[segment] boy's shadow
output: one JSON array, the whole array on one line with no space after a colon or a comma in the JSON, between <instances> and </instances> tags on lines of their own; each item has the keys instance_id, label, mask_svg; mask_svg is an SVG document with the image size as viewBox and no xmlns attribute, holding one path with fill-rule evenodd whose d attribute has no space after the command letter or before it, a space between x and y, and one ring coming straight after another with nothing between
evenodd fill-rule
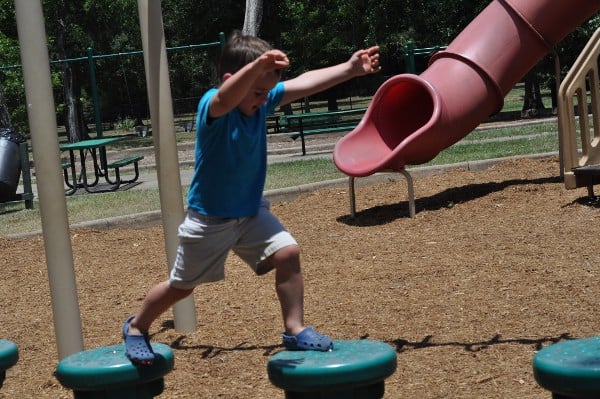
<instances>
[{"instance_id":1,"label":"boy's shadow","mask_svg":"<svg viewBox=\"0 0 600 399\"><path fill-rule=\"evenodd\" d=\"M390 345L394 346L397 353L401 353L410 349L419 349L437 347L445 347L450 346L463 347L466 352L477 352L485 349L493 345L515 343L525 345L533 345L536 351L541 350L545 344L554 344L561 341L575 339L568 333L563 333L555 337L527 338L519 338L503 339L500 334L496 334L488 340L476 342L431 342L433 335L427 335L423 340L414 342L399 338L388 342Z\"/></svg>"},{"instance_id":2,"label":"boy's shadow","mask_svg":"<svg viewBox=\"0 0 600 399\"><path fill-rule=\"evenodd\" d=\"M188 345L184 343L186 336L181 334L168 345L173 349L182 350L201 350L202 352L200 357L204 359L216 357L223 353L241 351L249 351L262 350L264 356L269 356L275 353L279 349L283 349L282 345L264 345L262 346L249 344L246 342L242 342L232 347L225 347L206 344L198 345ZM159 330L153 335L170 330L174 330L174 320L166 320L161 325Z\"/></svg>"},{"instance_id":3,"label":"boy's shadow","mask_svg":"<svg viewBox=\"0 0 600 399\"><path fill-rule=\"evenodd\" d=\"M416 213L423 211L433 211L445 208L450 208L457 204L465 203L469 201L483 197L491 193L501 191L510 186L532 184L543 184L556 183L561 181L560 176L554 177L547 177L535 179L515 179L502 182L493 182L487 183L471 184L460 187L449 188L441 192L428 197L419 198L415 200ZM377 206L357 212L354 218L349 215L344 215L337 218L336 221L352 226L374 226L386 224L401 218L409 218L408 205L407 201L403 201L399 203Z\"/></svg>"},{"instance_id":4,"label":"boy's shadow","mask_svg":"<svg viewBox=\"0 0 600 399\"><path fill-rule=\"evenodd\" d=\"M398 354L410 350L440 347L461 347L468 352L477 352L486 349L491 346L502 344L510 344L533 345L536 351L541 350L545 345L552 344L565 340L576 339L566 332L554 337L526 338L515 338L503 339L500 334L496 334L487 340L468 342L451 341L447 342L432 342L433 335L426 335L421 341L410 341L405 339L399 338L388 341L382 341L391 345ZM202 350L201 358L213 358L218 356L222 353L244 351L254 351L259 350L263 352L263 356L270 356L283 349L282 345L278 344L274 345L255 345L243 342L231 347L225 347L206 344L202 344L188 345L184 343L185 335L181 335L172 341L169 345L172 348L178 350ZM170 329L174 329L174 325L173 320L167 320L161 325L161 329L157 332L163 332ZM369 333L356 338L360 340L369 338Z\"/></svg>"}]
</instances>

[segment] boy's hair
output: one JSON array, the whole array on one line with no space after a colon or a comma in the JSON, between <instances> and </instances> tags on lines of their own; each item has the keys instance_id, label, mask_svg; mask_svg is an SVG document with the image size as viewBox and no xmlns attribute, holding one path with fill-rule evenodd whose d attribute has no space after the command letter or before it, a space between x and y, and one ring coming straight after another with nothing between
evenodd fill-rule
<instances>
[{"instance_id":1,"label":"boy's hair","mask_svg":"<svg viewBox=\"0 0 600 399\"><path fill-rule=\"evenodd\" d=\"M234 74L246 65L257 59L264 53L273 49L269 43L255 36L243 35L240 31L236 30L231 35L226 45L223 49L219 60L218 71L219 80L221 81L225 73L229 73Z\"/></svg>"}]
</instances>

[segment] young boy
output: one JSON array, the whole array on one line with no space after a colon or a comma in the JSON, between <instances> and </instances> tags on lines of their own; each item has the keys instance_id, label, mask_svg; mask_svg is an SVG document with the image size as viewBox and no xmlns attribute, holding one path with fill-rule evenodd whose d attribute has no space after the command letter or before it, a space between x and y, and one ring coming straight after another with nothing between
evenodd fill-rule
<instances>
[{"instance_id":1,"label":"young boy","mask_svg":"<svg viewBox=\"0 0 600 399\"><path fill-rule=\"evenodd\" d=\"M205 93L198 105L195 170L188 195L188 213L179 228L179 243L177 257L168 280L158 284L149 291L138 313L128 318L122 328L127 355L132 362L147 365L153 362L154 354L149 343L148 331L153 321L175 303L191 294L194 288L201 283L218 281L224 278L224 262L231 249L252 268L257 275L262 275L274 269L276 293L280 302L285 332L281 335L284 347L290 350L309 350L328 351L334 347L330 338L304 325L303 293L304 289L300 265L300 253L297 243L270 211L268 202L262 198L267 166L266 115L277 107L326 89L355 77L377 72L380 68L378 46L355 52L348 61L331 67L307 72L293 79L280 82L281 71L290 65L287 56L261 39L234 32L221 54L218 72L221 86Z\"/></svg>"}]
</instances>

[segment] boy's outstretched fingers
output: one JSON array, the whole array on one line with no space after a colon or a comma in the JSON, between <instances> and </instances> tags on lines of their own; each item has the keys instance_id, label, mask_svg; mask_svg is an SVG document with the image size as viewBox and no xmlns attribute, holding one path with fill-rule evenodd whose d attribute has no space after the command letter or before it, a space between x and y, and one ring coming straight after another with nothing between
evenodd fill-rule
<instances>
[{"instance_id":1,"label":"boy's outstretched fingers","mask_svg":"<svg viewBox=\"0 0 600 399\"><path fill-rule=\"evenodd\" d=\"M265 53L262 57L266 62L272 63L274 68L279 69L288 67L290 63L288 58L286 54L279 50L274 49Z\"/></svg>"},{"instance_id":2,"label":"boy's outstretched fingers","mask_svg":"<svg viewBox=\"0 0 600 399\"><path fill-rule=\"evenodd\" d=\"M366 73L374 73L380 71L381 67L379 63L379 46L373 46L363 51L360 56L363 62L363 67Z\"/></svg>"},{"instance_id":3,"label":"boy's outstretched fingers","mask_svg":"<svg viewBox=\"0 0 600 399\"><path fill-rule=\"evenodd\" d=\"M381 67L379 63L380 54L379 53L379 46L374 46L368 49L368 53L370 57L373 69L377 71L381 69Z\"/></svg>"},{"instance_id":4,"label":"boy's outstretched fingers","mask_svg":"<svg viewBox=\"0 0 600 399\"><path fill-rule=\"evenodd\" d=\"M373 46L368 49L367 50L367 51L369 55L373 55L379 52L380 47L378 46Z\"/></svg>"}]
</instances>

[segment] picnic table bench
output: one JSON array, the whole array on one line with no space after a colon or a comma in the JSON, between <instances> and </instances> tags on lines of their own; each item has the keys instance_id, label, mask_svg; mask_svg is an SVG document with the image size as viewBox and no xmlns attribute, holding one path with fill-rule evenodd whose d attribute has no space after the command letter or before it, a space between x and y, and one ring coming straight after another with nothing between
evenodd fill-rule
<instances>
[{"instance_id":1,"label":"picnic table bench","mask_svg":"<svg viewBox=\"0 0 600 399\"><path fill-rule=\"evenodd\" d=\"M73 195L79 188L83 188L90 193L97 193L117 190L122 185L136 182L139 177L139 171L138 162L144 158L142 155L135 155L127 156L121 159L108 161L106 158L106 146L125 139L123 137L107 137L87 140L72 143L65 143L60 145L60 151L69 151L69 159L61 162L61 167L63 171L65 183L68 188L65 192L66 195ZM123 179L121 176L121 168L129 165L133 165L134 177L129 179ZM86 168L86 156L87 152L91 155L93 164L88 177L88 171ZM94 188L99 182L102 176L111 187L100 187ZM80 172L77 173L76 159L75 152L79 153ZM109 176L111 171L115 174L114 179Z\"/></svg>"},{"instance_id":2,"label":"picnic table bench","mask_svg":"<svg viewBox=\"0 0 600 399\"><path fill-rule=\"evenodd\" d=\"M284 115L279 118L279 130L290 133L290 138L294 140L300 137L302 145L302 155L306 155L305 136L337 132L350 131L356 127L364 115L367 108L322 112L296 114L292 115Z\"/></svg>"},{"instance_id":3,"label":"picnic table bench","mask_svg":"<svg viewBox=\"0 0 600 399\"><path fill-rule=\"evenodd\" d=\"M145 157L141 155L133 155L108 163L107 166L110 169L114 169L116 182L123 184L132 183L136 181L139 177L139 169L138 162L142 160ZM130 179L121 179L120 168L133 164L134 172L134 177Z\"/></svg>"}]
</instances>

